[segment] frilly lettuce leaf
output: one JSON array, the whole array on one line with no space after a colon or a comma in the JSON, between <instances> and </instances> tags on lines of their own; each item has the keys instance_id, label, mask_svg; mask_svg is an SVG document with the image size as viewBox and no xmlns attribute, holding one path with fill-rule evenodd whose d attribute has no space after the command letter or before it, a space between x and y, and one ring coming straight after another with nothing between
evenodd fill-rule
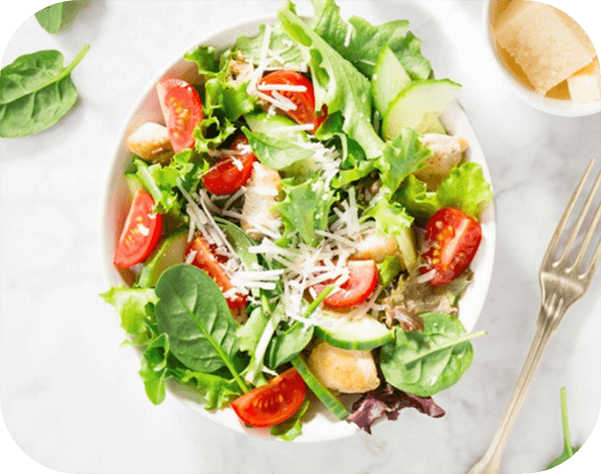
<instances>
[{"instance_id":1,"label":"frilly lettuce leaf","mask_svg":"<svg viewBox=\"0 0 601 474\"><path fill-rule=\"evenodd\" d=\"M358 71L351 63L346 60L303 21L289 9L283 9L278 15L286 32L299 44L304 59L310 66L316 98L315 110L320 110L323 104L327 105L329 115L340 111L343 118L343 131L360 144L368 158L374 158L381 155L384 143L375 131L371 122L372 105L369 80Z\"/></svg>"},{"instance_id":2,"label":"frilly lettuce leaf","mask_svg":"<svg viewBox=\"0 0 601 474\"><path fill-rule=\"evenodd\" d=\"M280 213L285 229L284 236L290 233L297 233L306 245L316 246L322 238L314 231L327 229L329 209L336 200L333 192L327 188L322 178L317 176L300 184L295 184L293 179L284 179L282 189L286 198L273 207Z\"/></svg>"},{"instance_id":3,"label":"frilly lettuce leaf","mask_svg":"<svg viewBox=\"0 0 601 474\"><path fill-rule=\"evenodd\" d=\"M486 206L493 197L490 185L483 176L481 166L473 162L466 162L453 169L448 176L440 185L435 192L427 191L427 185L413 176L409 176L394 197L400 203L412 214L417 217L426 219L430 217L438 210L444 207L451 207L459 209L477 219Z\"/></svg>"},{"instance_id":4,"label":"frilly lettuce leaf","mask_svg":"<svg viewBox=\"0 0 601 474\"><path fill-rule=\"evenodd\" d=\"M364 76L371 77L379 53L386 44L390 47L412 79L427 79L431 72L430 62L421 54L421 41L408 30L409 22L405 20L396 20L377 26L372 25L362 18L352 17L346 23L340 15L340 9L333 0L312 0L317 20L314 29L323 39L343 57L352 63ZM348 31L349 27L353 28L350 37Z\"/></svg>"},{"instance_id":5,"label":"frilly lettuce leaf","mask_svg":"<svg viewBox=\"0 0 601 474\"><path fill-rule=\"evenodd\" d=\"M377 232L381 233L388 236L400 236L404 234L407 227L410 227L413 221L413 217L407 213L406 209L402 205L390 200L385 196L379 193L372 201L361 217L362 219L371 218L375 219Z\"/></svg>"}]
</instances>

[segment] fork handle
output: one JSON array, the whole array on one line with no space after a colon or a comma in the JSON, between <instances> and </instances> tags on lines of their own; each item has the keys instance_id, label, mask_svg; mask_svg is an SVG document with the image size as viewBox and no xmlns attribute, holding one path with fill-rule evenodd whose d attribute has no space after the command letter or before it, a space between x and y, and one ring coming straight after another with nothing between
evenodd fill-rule
<instances>
[{"instance_id":1,"label":"fork handle","mask_svg":"<svg viewBox=\"0 0 601 474\"><path fill-rule=\"evenodd\" d=\"M554 315L550 315L547 308L543 305L540 310L536 333L506 410L489 448L483 458L471 468L468 474L500 474L500 464L513 427L533 380L547 345L563 314L558 314L556 310L562 311L557 307Z\"/></svg>"}]
</instances>

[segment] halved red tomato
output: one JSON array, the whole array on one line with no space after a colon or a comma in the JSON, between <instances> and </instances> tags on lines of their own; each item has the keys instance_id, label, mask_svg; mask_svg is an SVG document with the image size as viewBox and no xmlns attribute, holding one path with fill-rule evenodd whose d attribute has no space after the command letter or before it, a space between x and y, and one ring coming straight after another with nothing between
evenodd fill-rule
<instances>
[{"instance_id":1,"label":"halved red tomato","mask_svg":"<svg viewBox=\"0 0 601 474\"><path fill-rule=\"evenodd\" d=\"M199 235L191 242L186 251L185 255L188 255L192 250L196 252L194 259L191 263L199 268L209 275L215 282L221 290L224 293L233 288L232 284L229 277L225 271L223 264L227 262L227 257L221 256L217 254L217 248L215 244L209 244L203 236ZM232 297L225 297L230 309L236 309L245 307L246 303L246 295L237 294Z\"/></svg>"},{"instance_id":2,"label":"halved red tomato","mask_svg":"<svg viewBox=\"0 0 601 474\"><path fill-rule=\"evenodd\" d=\"M263 385L240 397L232 402L231 406L242 421L249 425L257 427L264 427L276 425L285 421L295 414L301 406L306 395L306 384L295 368L291 368L269 381L269 385Z\"/></svg>"},{"instance_id":3,"label":"halved red tomato","mask_svg":"<svg viewBox=\"0 0 601 474\"><path fill-rule=\"evenodd\" d=\"M348 308L360 304L369 298L377 285L378 277L377 267L373 260L352 260L347 263L347 267L349 271L349 279L341 285L341 289L331 294L324 299L324 303L329 306L337 308ZM313 285L314 291L319 294L329 285L336 281L327 281Z\"/></svg>"},{"instance_id":4,"label":"halved red tomato","mask_svg":"<svg viewBox=\"0 0 601 474\"><path fill-rule=\"evenodd\" d=\"M424 274L435 270L434 276L430 281L431 285L435 286L447 284L461 274L470 264L479 246L482 235L481 225L474 219L460 210L452 208L442 208L431 217L426 226L426 238L429 243L429 248L421 255L427 264L420 271Z\"/></svg>"},{"instance_id":5,"label":"halved red tomato","mask_svg":"<svg viewBox=\"0 0 601 474\"><path fill-rule=\"evenodd\" d=\"M239 190L250 178L256 157L250 150L249 152L241 155L222 157L203 177L203 183L207 190L216 195L222 195L231 194ZM244 134L238 136L230 148L234 151L240 150L244 145L248 145L248 140Z\"/></svg>"},{"instance_id":6,"label":"halved red tomato","mask_svg":"<svg viewBox=\"0 0 601 474\"><path fill-rule=\"evenodd\" d=\"M194 146L195 140L192 134L197 124L203 120L203 112L201 100L197 92L192 86L182 79L166 77L157 84L157 90L160 104L168 131L169 137L175 153L187 148Z\"/></svg>"},{"instance_id":7,"label":"halved red tomato","mask_svg":"<svg viewBox=\"0 0 601 474\"><path fill-rule=\"evenodd\" d=\"M136 192L116 248L113 262L115 266L125 268L133 266L145 260L156 246L162 234L163 228L163 219L161 214L154 213L155 202L151 195L142 188Z\"/></svg>"},{"instance_id":8,"label":"halved red tomato","mask_svg":"<svg viewBox=\"0 0 601 474\"><path fill-rule=\"evenodd\" d=\"M295 121L300 124L307 124L311 123L315 124L313 134L325 119L327 115L327 108L324 104L322 107L322 115L317 118L315 110L315 98L314 89L311 81L299 72L288 70L278 70L263 77L258 83L258 89L261 90L261 86L277 85L290 86L300 86L306 89L303 91L292 91L278 90L277 92L292 101L295 105L297 109L286 111L286 114ZM262 92L268 95L272 96L272 90L263 90Z\"/></svg>"}]
</instances>

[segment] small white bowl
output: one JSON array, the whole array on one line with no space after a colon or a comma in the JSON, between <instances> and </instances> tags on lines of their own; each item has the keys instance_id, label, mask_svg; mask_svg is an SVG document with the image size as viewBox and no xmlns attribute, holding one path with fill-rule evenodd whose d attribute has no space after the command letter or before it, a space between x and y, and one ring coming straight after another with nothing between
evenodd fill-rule
<instances>
[{"instance_id":1,"label":"small white bowl","mask_svg":"<svg viewBox=\"0 0 601 474\"><path fill-rule=\"evenodd\" d=\"M514 74L508 69L507 64L493 35L493 27L500 13L508 3L508 0L486 0L484 4L483 15L484 31L486 36L485 41L489 52L501 76L508 87L523 101L529 105L541 111L554 115L568 117L577 117L590 115L601 112L601 101L586 103L580 103L569 100L551 98L538 94L518 80Z\"/></svg>"},{"instance_id":2,"label":"small white bowl","mask_svg":"<svg viewBox=\"0 0 601 474\"><path fill-rule=\"evenodd\" d=\"M118 270L112 263L112 257L131 201L124 173L131 161L131 154L126 147L126 137L136 128L147 121L163 122L155 85L164 76L171 75L184 78L191 83L197 82L196 64L183 60L183 54L201 45L211 45L220 50L231 45L240 34L251 36L257 34L260 23L271 24L276 20L275 15L230 25L205 36L178 53L150 83L145 86L139 98L124 121L113 148L104 186L104 197L101 203L100 240L102 264L106 275L107 285L130 285L133 281L133 275L127 270ZM475 276L460 303L460 318L468 332L475 326L484 304L492 274L495 250L496 227L494 202L491 202L481 217L483 236L480 247L471 265ZM358 426L337 419L322 405L316 401L309 409L302 433L294 442L313 442L343 438L359 432ZM262 438L280 439L269 435L269 429L250 429L245 427L231 409L218 410L210 412L204 409L202 400L187 387L170 381L167 385L168 391L190 408L201 415L236 432ZM449 133L464 137L470 144L466 159L480 164L486 179L491 183L491 176L480 144L463 109L457 101L450 105L441 118ZM346 401L357 397L340 397Z\"/></svg>"}]
</instances>

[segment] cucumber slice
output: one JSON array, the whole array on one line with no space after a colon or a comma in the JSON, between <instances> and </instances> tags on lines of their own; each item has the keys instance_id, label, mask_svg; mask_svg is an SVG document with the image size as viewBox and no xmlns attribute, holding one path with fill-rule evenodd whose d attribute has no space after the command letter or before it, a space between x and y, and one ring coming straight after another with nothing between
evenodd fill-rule
<instances>
[{"instance_id":1,"label":"cucumber slice","mask_svg":"<svg viewBox=\"0 0 601 474\"><path fill-rule=\"evenodd\" d=\"M301 130L295 130L289 131L285 130L286 127L290 127L298 125L296 122L284 116L278 115L269 115L265 113L258 113L246 115L244 117L251 131L265 134L279 139L296 142L308 140L306 132Z\"/></svg>"},{"instance_id":2,"label":"cucumber slice","mask_svg":"<svg viewBox=\"0 0 601 474\"><path fill-rule=\"evenodd\" d=\"M386 344L393 340L393 332L384 325L370 316L366 315L356 319L347 319L343 316L339 317L322 313L319 317L313 316L319 321L315 327L315 335L326 342L335 347L348 350L371 350Z\"/></svg>"},{"instance_id":3,"label":"cucumber slice","mask_svg":"<svg viewBox=\"0 0 601 474\"><path fill-rule=\"evenodd\" d=\"M317 397L335 416L341 420L345 419L349 415L349 411L347 409L326 387L322 385L312 373L300 355L291 360L293 365L297 370L307 385Z\"/></svg>"},{"instance_id":4,"label":"cucumber slice","mask_svg":"<svg viewBox=\"0 0 601 474\"><path fill-rule=\"evenodd\" d=\"M404 228L402 233L395 235L395 237L401 256L402 263L405 269L410 272L414 269L418 261L418 257L416 245L416 240L413 229L409 227Z\"/></svg>"},{"instance_id":5,"label":"cucumber slice","mask_svg":"<svg viewBox=\"0 0 601 474\"><path fill-rule=\"evenodd\" d=\"M149 257L143 268L138 281L138 285L143 288L153 287L162 273L168 268L174 265L183 263L185 251L187 246L187 229L181 228L162 241Z\"/></svg>"},{"instance_id":6,"label":"cucumber slice","mask_svg":"<svg viewBox=\"0 0 601 474\"><path fill-rule=\"evenodd\" d=\"M414 129L421 124L427 114L431 114L437 117L441 114L455 97L461 86L448 79L430 79L428 80L416 80L403 89L393 101L387 110L382 127L384 139L389 140L395 138L405 126Z\"/></svg>"},{"instance_id":7,"label":"cucumber slice","mask_svg":"<svg viewBox=\"0 0 601 474\"><path fill-rule=\"evenodd\" d=\"M430 113L426 113L421 123L414 129L418 134L435 133L447 135L448 132L442 123L439 117L435 114Z\"/></svg>"},{"instance_id":8,"label":"cucumber slice","mask_svg":"<svg viewBox=\"0 0 601 474\"><path fill-rule=\"evenodd\" d=\"M371 81L371 89L377 111L384 117L388 109L390 104L394 99L411 81L411 79L394 53L388 45L386 44L378 56Z\"/></svg>"}]
</instances>

